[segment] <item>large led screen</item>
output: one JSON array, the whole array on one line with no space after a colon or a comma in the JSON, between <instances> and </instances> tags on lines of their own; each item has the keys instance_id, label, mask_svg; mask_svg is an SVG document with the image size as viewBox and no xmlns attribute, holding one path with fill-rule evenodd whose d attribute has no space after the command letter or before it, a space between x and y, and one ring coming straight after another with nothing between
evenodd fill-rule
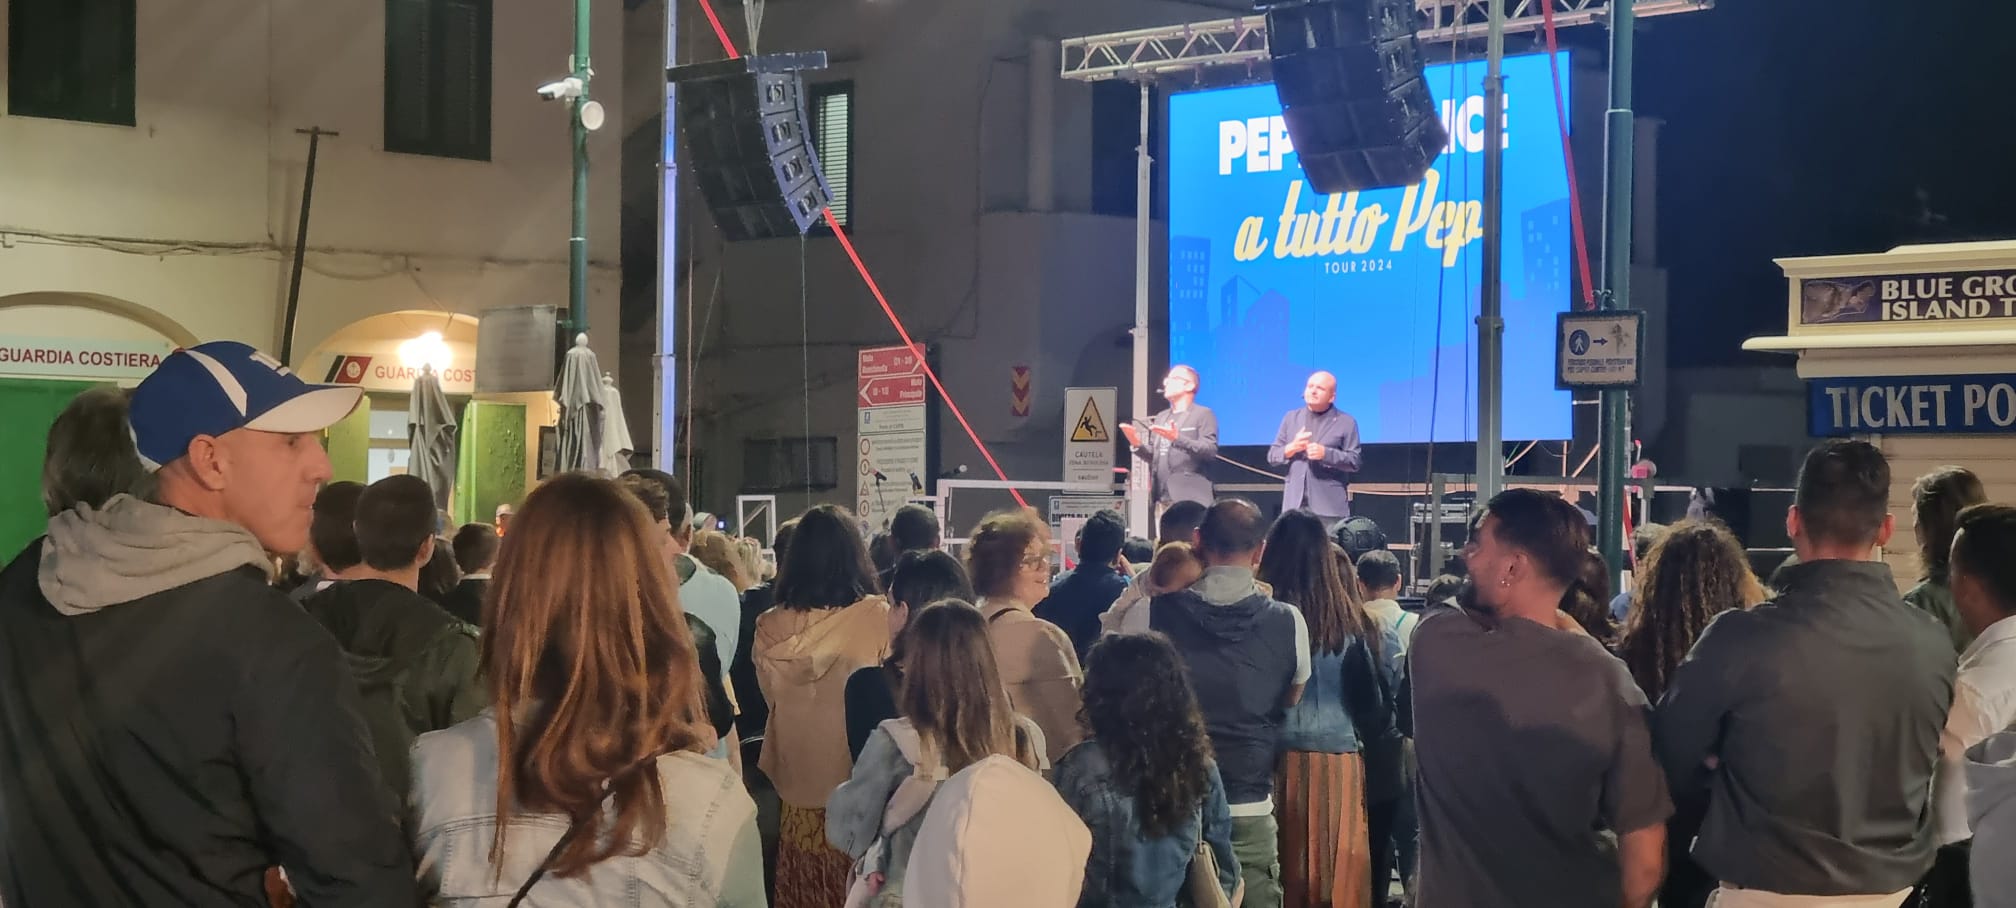
<instances>
[{"instance_id":1,"label":"large led screen","mask_svg":"<svg viewBox=\"0 0 2016 908\"><path fill-rule=\"evenodd\" d=\"M1223 445L1270 445L1285 412L1298 405L1306 376L1321 369L1339 376L1337 404L1357 419L1367 444L1473 440L1476 421L1474 322L1481 291L1485 63L1430 66L1425 72L1452 138L1423 182L1410 187L1326 196L1312 192L1300 171L1272 84L1176 94L1169 101L1169 313L1171 362L1193 365L1202 375L1200 402L1216 410ZM1547 56L1536 54L1506 59L1503 435L1506 439L1559 439L1571 436L1571 395L1553 387L1554 317L1570 305L1572 257L1569 191ZM1569 70L1565 53L1561 61L1564 97Z\"/></svg>"}]
</instances>

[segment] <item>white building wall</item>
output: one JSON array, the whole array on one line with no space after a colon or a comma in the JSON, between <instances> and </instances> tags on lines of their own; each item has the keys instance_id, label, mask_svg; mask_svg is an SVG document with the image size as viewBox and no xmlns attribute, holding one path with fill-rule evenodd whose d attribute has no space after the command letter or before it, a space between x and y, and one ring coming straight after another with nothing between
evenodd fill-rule
<instances>
[{"instance_id":1,"label":"white building wall","mask_svg":"<svg viewBox=\"0 0 2016 908\"><path fill-rule=\"evenodd\" d=\"M313 126L342 133L321 143L295 349L298 364L343 326L372 315L409 309L472 313L498 306L566 303L570 149L565 108L538 99L532 88L564 73L572 46L571 6L496 2L493 7L491 161L482 162L383 152L385 5L379 2L313 3L302 0L152 0L137 7L136 124L133 128L0 115L0 308L49 293L93 296L109 307L153 317L173 342L233 338L277 351L308 143L293 130ZM605 365L616 365L618 136L613 128L592 137L591 324L608 335L598 343ZM613 75L622 69L622 7L598 3L593 37L597 70ZM92 327L38 310L0 309L0 333L50 335ZM617 78L599 85L612 124L623 122Z\"/></svg>"},{"instance_id":2,"label":"white building wall","mask_svg":"<svg viewBox=\"0 0 2016 908\"><path fill-rule=\"evenodd\" d=\"M828 3L772 0L761 33L761 51L827 50L832 66L807 81L853 80L852 238L914 338L934 349L943 379L1005 470L1016 479L1057 479L1061 464L1062 389L1073 384L1118 385L1126 401L1130 353L1113 342L1133 319L1134 219L1090 215L1092 88L1058 78L1052 119L1052 211L1028 211L1029 41L1225 17L1233 6L1137 0L1089 3L1054 0L944 0L932 3ZM743 487L743 441L805 434L840 437L842 469L835 490L779 496L787 515L815 501L852 503L855 349L900 341L832 237L722 244L700 196L689 184L681 199L680 231L693 231L696 380L682 385L697 413L687 443L701 459L697 506L726 513ZM968 480L994 477L948 412L939 429L941 469L966 464ZM697 48L690 60L717 59L720 51L705 20L680 3L682 46ZM1029 418L1011 416L1011 369L1029 364L1036 393ZM1152 273L1158 304L1166 279L1161 226L1156 224ZM960 530L999 496L956 508ZM733 35L747 46L740 18L724 14ZM676 310L683 321L686 289L682 275ZM801 324L801 258L806 316ZM800 340L813 339L803 362Z\"/></svg>"}]
</instances>

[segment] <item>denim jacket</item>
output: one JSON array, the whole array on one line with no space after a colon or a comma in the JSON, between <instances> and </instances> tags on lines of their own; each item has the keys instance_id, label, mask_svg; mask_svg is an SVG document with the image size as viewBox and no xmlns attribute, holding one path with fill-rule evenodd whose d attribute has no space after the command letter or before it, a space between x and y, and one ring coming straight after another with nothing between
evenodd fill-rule
<instances>
[{"instance_id":1,"label":"denim jacket","mask_svg":"<svg viewBox=\"0 0 2016 908\"><path fill-rule=\"evenodd\" d=\"M1353 640L1344 651L1313 654L1312 673L1300 700L1287 711L1282 727L1281 749L1291 751L1338 754L1359 752L1364 743L1347 704L1347 695L1362 696L1365 691L1347 691L1345 664L1350 647L1362 647L1364 642ZM1394 627L1383 622L1374 622L1381 636L1376 667L1384 679L1389 698L1398 688L1400 639Z\"/></svg>"},{"instance_id":2,"label":"denim jacket","mask_svg":"<svg viewBox=\"0 0 2016 908\"><path fill-rule=\"evenodd\" d=\"M1238 883L1239 869L1231 845L1231 818L1217 764L1210 764L1206 798L1195 816L1179 832L1152 839L1144 838L1138 821L1134 792L1120 788L1103 749L1095 738L1078 745L1059 760L1053 781L1063 799L1075 810L1092 832L1092 845L1078 908L1174 908L1201 835L1216 857L1220 884L1229 897Z\"/></svg>"},{"instance_id":3,"label":"denim jacket","mask_svg":"<svg viewBox=\"0 0 2016 908\"><path fill-rule=\"evenodd\" d=\"M683 751L658 758L658 768L667 806L667 825L659 845L644 855L611 857L574 878L543 877L528 891L525 908L702 908L765 908L761 849L754 804L736 772L725 762ZM568 829L568 820L562 815L514 813L509 819L501 872L493 872L489 854L498 827L496 722L488 709L474 719L420 737L411 750L414 782L409 819L421 893L430 905L451 908L500 905L511 898Z\"/></svg>"}]
</instances>

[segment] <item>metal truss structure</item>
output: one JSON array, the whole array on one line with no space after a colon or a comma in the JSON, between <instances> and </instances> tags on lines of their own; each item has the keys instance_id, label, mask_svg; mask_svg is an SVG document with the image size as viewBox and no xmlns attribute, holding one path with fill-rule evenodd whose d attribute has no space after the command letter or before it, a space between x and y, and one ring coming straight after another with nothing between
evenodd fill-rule
<instances>
[{"instance_id":1,"label":"metal truss structure","mask_svg":"<svg viewBox=\"0 0 2016 908\"><path fill-rule=\"evenodd\" d=\"M1266 66L1269 56L1265 17L1257 14L1235 18L1074 38L1062 40L1061 76L1078 81L1126 80L1145 81L1237 65L1254 71ZM1418 33L1421 42L1450 42L1484 37L1488 24L1489 0L1416 0L1428 23ZM1604 20L1611 0L1505 0L1507 33L1538 31L1545 24L1542 3L1552 3L1557 27L1571 27ZM1646 17L1711 9L1715 0L1635 0L1636 16Z\"/></svg>"}]
</instances>

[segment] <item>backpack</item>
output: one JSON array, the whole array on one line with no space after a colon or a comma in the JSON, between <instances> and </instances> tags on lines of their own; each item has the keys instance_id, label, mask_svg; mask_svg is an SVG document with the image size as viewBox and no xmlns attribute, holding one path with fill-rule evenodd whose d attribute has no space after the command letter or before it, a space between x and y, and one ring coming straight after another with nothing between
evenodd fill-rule
<instances>
[{"instance_id":1,"label":"backpack","mask_svg":"<svg viewBox=\"0 0 2016 908\"><path fill-rule=\"evenodd\" d=\"M939 785L946 779L947 769L931 744L917 733L909 721L900 718L883 721L878 727L892 738L903 758L913 766L913 772L900 783L886 804L879 833L868 849L850 870L845 908L879 907L901 904L901 884L885 891L893 837L929 806Z\"/></svg>"},{"instance_id":2,"label":"backpack","mask_svg":"<svg viewBox=\"0 0 2016 908\"><path fill-rule=\"evenodd\" d=\"M1042 776L1009 757L994 754L938 783L905 868L905 887L912 903L937 908L1073 908L1079 899L1092 837L1084 823Z\"/></svg>"}]
</instances>

